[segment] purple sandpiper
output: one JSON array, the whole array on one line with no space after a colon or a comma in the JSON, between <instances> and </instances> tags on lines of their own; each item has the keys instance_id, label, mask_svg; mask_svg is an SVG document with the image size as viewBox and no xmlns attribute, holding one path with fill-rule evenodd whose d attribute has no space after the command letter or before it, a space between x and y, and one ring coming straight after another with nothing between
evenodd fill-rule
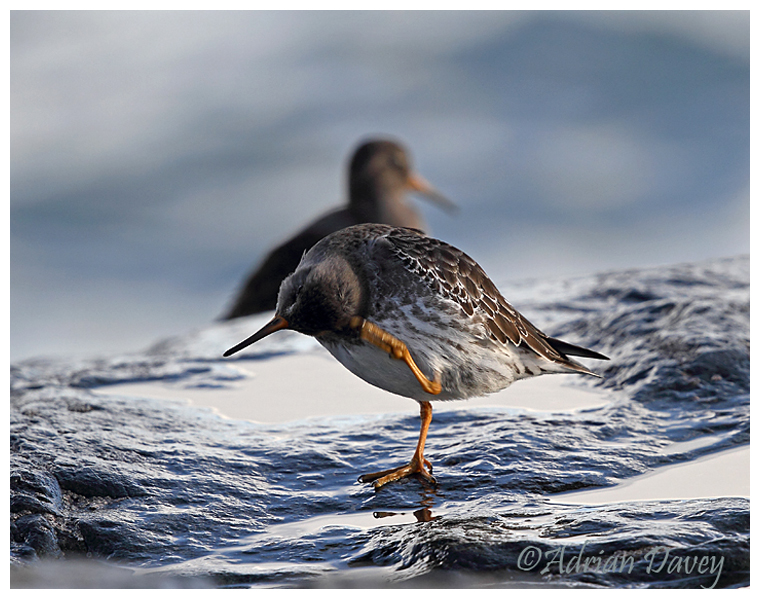
<instances>
[{"instance_id":1,"label":"purple sandpiper","mask_svg":"<svg viewBox=\"0 0 760 599\"><path fill-rule=\"evenodd\" d=\"M360 482L372 482L376 488L414 473L435 484L430 462L422 456L428 428L433 415L430 401L464 399L496 392L518 380L549 373L576 373L599 376L569 356L607 360L603 354L547 336L521 315L504 298L480 266L461 250L416 230L377 224L363 224L344 229L322 239L304 256L294 273L282 281L274 318L260 330L223 354L228 356L282 328L313 336L346 368L372 385L420 402L421 425L417 447L409 465L361 476Z\"/></svg>"}]
</instances>

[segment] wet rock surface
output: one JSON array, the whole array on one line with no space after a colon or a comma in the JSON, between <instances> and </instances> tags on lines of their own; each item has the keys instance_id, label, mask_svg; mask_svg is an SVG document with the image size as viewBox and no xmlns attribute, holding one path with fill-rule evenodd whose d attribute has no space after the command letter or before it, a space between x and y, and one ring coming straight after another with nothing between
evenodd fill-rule
<instances>
[{"instance_id":1,"label":"wet rock surface","mask_svg":"<svg viewBox=\"0 0 760 599\"><path fill-rule=\"evenodd\" d=\"M612 358L597 369L605 379L577 384L596 385L611 397L603 407L566 412L535 412L511 409L463 409L437 415L427 442L439 484L434 490L411 478L376 491L355 481L359 473L393 465L415 444L419 420L413 415L324 417L272 426L235 420L178 401L99 394L97 389L115 382L181 380L198 387L222 388L242 375L219 357L229 338L219 338L217 327L161 342L143 354L87 361L30 360L11 366L10 453L11 565L16 586L50 586L50 572L87 572L60 586L89 586L100 577L101 586L459 586L720 587L749 585L749 499L725 498L573 505L548 497L557 492L610 486L665 465L682 463L749 443L749 257L605 274L571 280L504 286L505 295L547 333L591 346ZM251 351L244 359L257 360L301 351L300 338L284 334L279 345Z\"/></svg>"}]
</instances>

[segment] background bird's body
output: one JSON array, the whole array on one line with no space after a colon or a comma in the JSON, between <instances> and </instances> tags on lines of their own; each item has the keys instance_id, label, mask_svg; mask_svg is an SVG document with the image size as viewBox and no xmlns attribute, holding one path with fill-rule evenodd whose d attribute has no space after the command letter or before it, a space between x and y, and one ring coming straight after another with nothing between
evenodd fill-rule
<instances>
[{"instance_id":1,"label":"background bird's body","mask_svg":"<svg viewBox=\"0 0 760 599\"><path fill-rule=\"evenodd\" d=\"M232 306L223 318L228 320L262 312L276 308L277 295L283 279L295 270L306 252L324 237L337 230L367 221L360 220L348 209L339 209L326 214L297 234L272 250L246 281L242 287Z\"/></svg>"}]
</instances>

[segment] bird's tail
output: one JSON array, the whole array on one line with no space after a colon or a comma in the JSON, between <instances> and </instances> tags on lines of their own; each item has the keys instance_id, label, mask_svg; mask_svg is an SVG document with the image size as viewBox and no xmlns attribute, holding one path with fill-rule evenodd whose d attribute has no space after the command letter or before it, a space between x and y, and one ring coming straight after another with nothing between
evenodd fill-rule
<instances>
[{"instance_id":1,"label":"bird's tail","mask_svg":"<svg viewBox=\"0 0 760 599\"><path fill-rule=\"evenodd\" d=\"M594 376L601 377L589 369L567 356L575 356L585 358L604 360L610 360L607 356L586 348L572 344L566 342L552 337L547 337L546 340L552 348L565 357L567 361L566 366L578 372Z\"/></svg>"}]
</instances>

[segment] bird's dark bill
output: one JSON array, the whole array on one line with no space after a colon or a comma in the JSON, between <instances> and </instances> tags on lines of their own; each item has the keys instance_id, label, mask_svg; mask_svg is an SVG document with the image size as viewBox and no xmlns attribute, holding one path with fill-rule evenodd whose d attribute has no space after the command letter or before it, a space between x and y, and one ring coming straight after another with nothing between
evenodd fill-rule
<instances>
[{"instance_id":1,"label":"bird's dark bill","mask_svg":"<svg viewBox=\"0 0 760 599\"><path fill-rule=\"evenodd\" d=\"M275 315L275 317L257 332L248 338L226 351L223 355L225 357L232 355L254 343L275 332L289 327L289 323L285 319L278 315Z\"/></svg>"},{"instance_id":2,"label":"bird's dark bill","mask_svg":"<svg viewBox=\"0 0 760 599\"><path fill-rule=\"evenodd\" d=\"M410 189L418 192L446 209L453 211L457 210L458 208L456 204L436 190L429 182L419 175L415 173L411 173L407 180L407 184Z\"/></svg>"}]
</instances>

